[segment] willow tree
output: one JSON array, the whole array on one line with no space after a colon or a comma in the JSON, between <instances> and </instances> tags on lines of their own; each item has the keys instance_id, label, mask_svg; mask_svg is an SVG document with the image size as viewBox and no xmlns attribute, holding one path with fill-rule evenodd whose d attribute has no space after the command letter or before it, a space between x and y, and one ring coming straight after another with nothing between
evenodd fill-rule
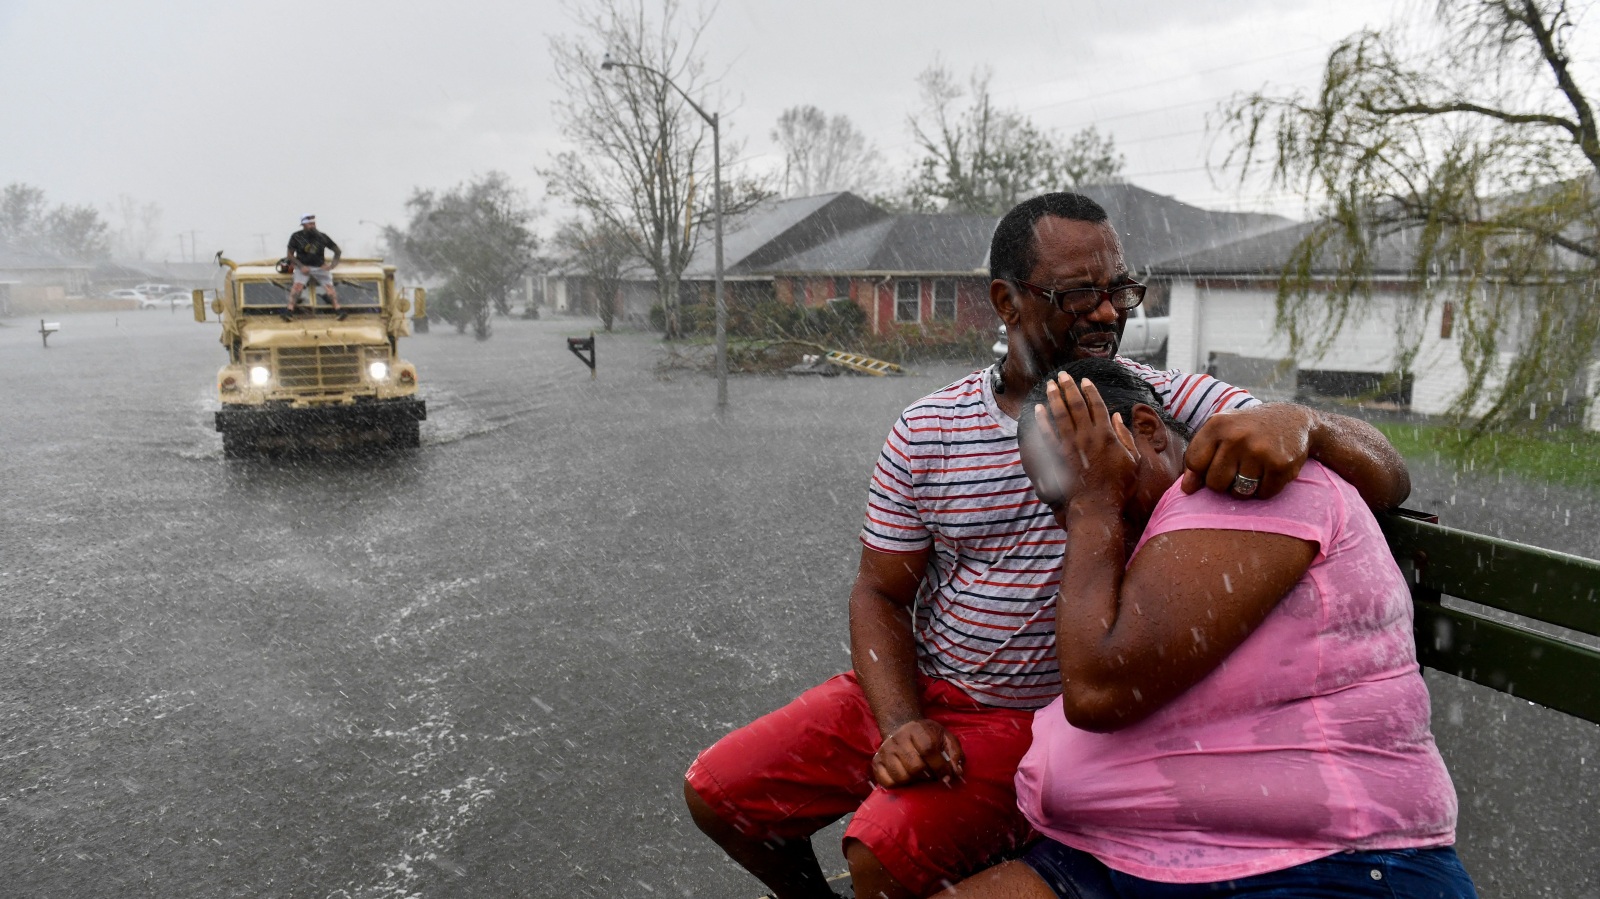
<instances>
[{"instance_id":1,"label":"willow tree","mask_svg":"<svg viewBox=\"0 0 1600 899\"><path fill-rule=\"evenodd\" d=\"M1397 326L1402 371L1414 364L1428 316L1450 308L1466 379L1450 410L1476 431L1568 422L1594 399L1590 373L1600 340L1600 149L1594 107L1573 66L1572 48L1593 45L1600 35L1580 35L1580 19L1564 0L1441 0L1430 20L1352 34L1332 49L1317 93L1276 96L1262 92L1236 98L1223 112L1231 147L1227 160L1245 174L1267 169L1276 185L1300 191L1311 201L1316 222L1299 244L1279 283L1277 321L1298 358L1323 356L1345 324L1373 310L1372 277L1381 246L1405 248L1416 289L1404 297Z\"/></svg>"}]
</instances>

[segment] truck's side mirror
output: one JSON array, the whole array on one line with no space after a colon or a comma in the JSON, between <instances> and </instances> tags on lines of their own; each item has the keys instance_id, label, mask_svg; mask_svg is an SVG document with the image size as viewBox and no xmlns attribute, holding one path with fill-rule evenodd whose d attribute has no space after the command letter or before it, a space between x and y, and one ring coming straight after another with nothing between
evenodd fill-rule
<instances>
[{"instance_id":1,"label":"truck's side mirror","mask_svg":"<svg viewBox=\"0 0 1600 899\"><path fill-rule=\"evenodd\" d=\"M194 317L197 322L206 322L206 317L204 289L193 289L191 293L193 312Z\"/></svg>"},{"instance_id":2,"label":"truck's side mirror","mask_svg":"<svg viewBox=\"0 0 1600 899\"><path fill-rule=\"evenodd\" d=\"M415 307L414 318L426 318L426 289L420 287L415 289Z\"/></svg>"}]
</instances>

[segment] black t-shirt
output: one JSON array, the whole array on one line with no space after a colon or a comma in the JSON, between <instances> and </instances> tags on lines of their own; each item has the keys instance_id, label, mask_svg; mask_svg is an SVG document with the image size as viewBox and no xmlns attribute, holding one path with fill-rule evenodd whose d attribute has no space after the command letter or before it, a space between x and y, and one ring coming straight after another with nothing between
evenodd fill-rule
<instances>
[{"instance_id":1,"label":"black t-shirt","mask_svg":"<svg viewBox=\"0 0 1600 899\"><path fill-rule=\"evenodd\" d=\"M319 267L326 264L324 249L332 249L337 256L343 252L330 237L315 229L308 231L302 229L292 233L288 243L288 252L301 265Z\"/></svg>"}]
</instances>

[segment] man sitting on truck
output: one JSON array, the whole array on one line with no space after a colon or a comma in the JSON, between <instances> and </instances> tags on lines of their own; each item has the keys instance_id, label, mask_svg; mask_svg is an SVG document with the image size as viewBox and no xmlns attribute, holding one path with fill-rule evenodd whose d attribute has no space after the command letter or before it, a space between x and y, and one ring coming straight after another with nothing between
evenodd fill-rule
<instances>
[{"instance_id":1,"label":"man sitting on truck","mask_svg":"<svg viewBox=\"0 0 1600 899\"><path fill-rule=\"evenodd\" d=\"M297 303L309 280L314 278L325 291L340 321L348 316L340 307L331 271L339 264L341 253L339 246L329 237L317 229L315 215L307 214L300 218L301 229L291 234L288 243L288 256L294 270L293 282L285 315L286 322L297 310ZM331 249L333 253L332 263L327 263L325 251Z\"/></svg>"}]
</instances>

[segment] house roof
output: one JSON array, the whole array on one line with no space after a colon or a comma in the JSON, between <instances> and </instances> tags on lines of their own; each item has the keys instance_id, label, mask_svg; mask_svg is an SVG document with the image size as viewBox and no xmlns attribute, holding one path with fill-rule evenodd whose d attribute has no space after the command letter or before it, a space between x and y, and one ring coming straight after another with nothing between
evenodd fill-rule
<instances>
[{"instance_id":1,"label":"house roof","mask_svg":"<svg viewBox=\"0 0 1600 899\"><path fill-rule=\"evenodd\" d=\"M999 218L994 216L943 213L893 216L760 267L770 273L866 273L871 272L964 273L985 271L990 240ZM1145 269L1155 262L1289 225L1291 220L1275 215L1204 210L1130 184L1084 186L1080 191L1102 205L1121 238L1130 268Z\"/></svg>"},{"instance_id":2,"label":"house roof","mask_svg":"<svg viewBox=\"0 0 1600 899\"><path fill-rule=\"evenodd\" d=\"M947 213L894 215L846 191L810 197L768 200L728 221L724 235L724 272L729 277L769 276L775 274L968 274L984 272L997 216ZM1204 210L1130 184L1106 184L1080 189L1105 207L1122 240L1129 265L1139 271L1159 262L1289 225L1291 220L1275 215ZM715 276L712 243L704 242L683 276L686 280L708 280Z\"/></svg>"},{"instance_id":3,"label":"house roof","mask_svg":"<svg viewBox=\"0 0 1600 899\"><path fill-rule=\"evenodd\" d=\"M726 222L723 239L724 271L729 274L745 274L768 267L770 262L825 242L842 234L889 217L889 213L846 191L808 197L768 200ZM701 243L683 276L687 280L705 280L713 278L715 273L714 245L708 241Z\"/></svg>"},{"instance_id":4,"label":"house roof","mask_svg":"<svg viewBox=\"0 0 1600 899\"><path fill-rule=\"evenodd\" d=\"M1258 234L1278 230L1294 223L1285 217L1260 213L1238 213L1202 209L1131 184L1085 185L1077 190L1104 207L1123 244L1125 258L1131 269L1142 270L1154 267L1170 259Z\"/></svg>"},{"instance_id":5,"label":"house roof","mask_svg":"<svg viewBox=\"0 0 1600 899\"><path fill-rule=\"evenodd\" d=\"M1151 268L1156 273L1171 275L1277 275L1288 265L1294 249L1316 226L1312 223L1297 223L1267 233L1255 235L1166 260ZM1372 273L1380 275L1408 275L1415 258L1417 239L1416 231L1409 230L1383 237L1378 242ZM1312 267L1314 271L1334 271L1343 268L1336 254L1329 250L1323 250Z\"/></svg>"},{"instance_id":6,"label":"house roof","mask_svg":"<svg viewBox=\"0 0 1600 899\"><path fill-rule=\"evenodd\" d=\"M989 243L998 218L993 216L961 214L907 214L889 217L764 266L763 270L772 273L967 273L986 271Z\"/></svg>"},{"instance_id":7,"label":"house roof","mask_svg":"<svg viewBox=\"0 0 1600 899\"><path fill-rule=\"evenodd\" d=\"M13 271L87 269L90 265L47 254L31 253L13 249L4 245L0 245L0 269Z\"/></svg>"}]
</instances>

